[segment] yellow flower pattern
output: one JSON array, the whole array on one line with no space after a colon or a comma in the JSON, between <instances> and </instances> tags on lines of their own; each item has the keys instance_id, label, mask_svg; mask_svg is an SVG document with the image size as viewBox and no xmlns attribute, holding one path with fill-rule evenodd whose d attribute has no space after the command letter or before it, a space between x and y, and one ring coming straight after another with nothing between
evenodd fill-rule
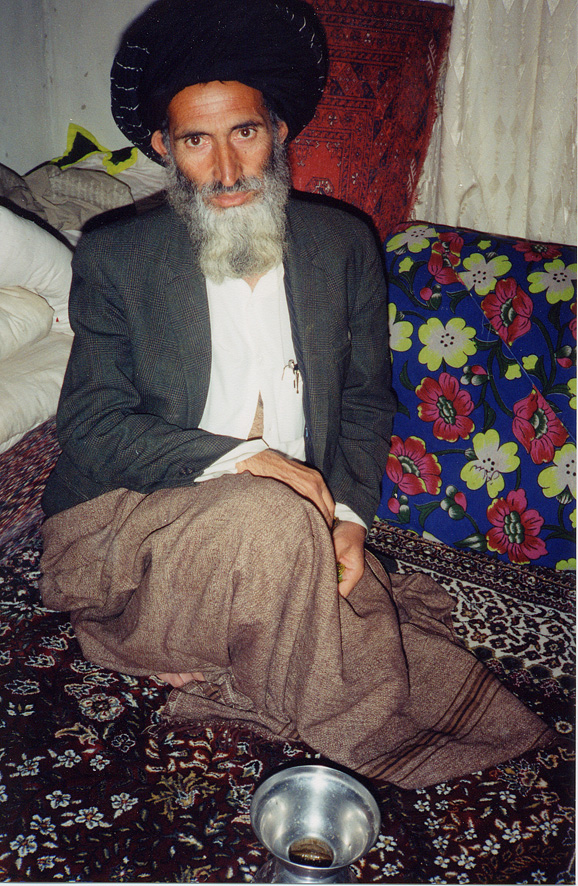
<instances>
[{"instance_id":1,"label":"yellow flower pattern","mask_svg":"<svg viewBox=\"0 0 578 886\"><path fill-rule=\"evenodd\" d=\"M404 320L396 320L397 312L396 306L391 301L388 307L389 319L390 348L394 351L404 352L411 348L412 342L413 325L409 322Z\"/></svg>"},{"instance_id":2,"label":"yellow flower pattern","mask_svg":"<svg viewBox=\"0 0 578 886\"><path fill-rule=\"evenodd\" d=\"M543 490L543 494L548 498L560 496L567 492L575 499L576 495L576 446L572 443L568 443L554 454L553 465L541 471L538 477L538 481Z\"/></svg>"},{"instance_id":3,"label":"yellow flower pattern","mask_svg":"<svg viewBox=\"0 0 578 886\"><path fill-rule=\"evenodd\" d=\"M508 380L512 380L520 378L522 374L519 364L512 364L508 366L506 371L505 376Z\"/></svg>"},{"instance_id":4,"label":"yellow flower pattern","mask_svg":"<svg viewBox=\"0 0 578 886\"><path fill-rule=\"evenodd\" d=\"M424 346L418 356L419 362L426 365L430 371L437 371L444 360L448 366L456 368L465 366L468 357L476 353L477 347L474 341L476 330L472 327L468 327L462 317L452 317L445 326L438 318L434 316L427 323L419 328L418 336Z\"/></svg>"},{"instance_id":5,"label":"yellow flower pattern","mask_svg":"<svg viewBox=\"0 0 578 886\"><path fill-rule=\"evenodd\" d=\"M512 266L508 258L502 255L488 259L480 253L476 253L464 259L464 266L466 270L461 273L462 280L469 289L474 289L477 295L485 296L494 289L498 278L505 276L510 270Z\"/></svg>"},{"instance_id":6,"label":"yellow flower pattern","mask_svg":"<svg viewBox=\"0 0 578 886\"><path fill-rule=\"evenodd\" d=\"M387 251L395 251L401 248L406 248L412 253L417 253L429 248L431 240L436 238L437 234L435 228L426 224L419 224L415 225L411 225L404 231L394 235L388 239L385 247Z\"/></svg>"},{"instance_id":7,"label":"yellow flower pattern","mask_svg":"<svg viewBox=\"0 0 578 886\"><path fill-rule=\"evenodd\" d=\"M529 289L532 294L546 291L546 298L549 303L554 304L560 301L571 301L574 297L575 289L574 285L577 275L577 267L575 263L567 266L560 258L544 264L545 272L537 271L527 275L530 285Z\"/></svg>"},{"instance_id":8,"label":"yellow flower pattern","mask_svg":"<svg viewBox=\"0 0 578 886\"><path fill-rule=\"evenodd\" d=\"M517 456L518 448L516 443L509 441L501 445L498 431L491 429L486 433L478 433L473 440L473 448L476 458L467 462L461 470L460 477L465 482L469 489L476 490L485 485L490 498L496 498L504 488L505 484L503 474L515 471L518 467L521 459Z\"/></svg>"}]
</instances>

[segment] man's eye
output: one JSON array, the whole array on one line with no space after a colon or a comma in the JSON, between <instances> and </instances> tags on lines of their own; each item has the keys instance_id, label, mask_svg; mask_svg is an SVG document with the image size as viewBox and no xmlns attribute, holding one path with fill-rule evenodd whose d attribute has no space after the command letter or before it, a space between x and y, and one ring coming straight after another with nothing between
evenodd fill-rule
<instances>
[{"instance_id":1,"label":"man's eye","mask_svg":"<svg viewBox=\"0 0 578 886\"><path fill-rule=\"evenodd\" d=\"M255 129L250 127L246 127L238 130L239 137L243 139L247 139L252 137L255 133Z\"/></svg>"},{"instance_id":2,"label":"man's eye","mask_svg":"<svg viewBox=\"0 0 578 886\"><path fill-rule=\"evenodd\" d=\"M192 147L196 147L200 146L203 142L203 137L198 135L189 136L186 140L186 145Z\"/></svg>"}]
</instances>

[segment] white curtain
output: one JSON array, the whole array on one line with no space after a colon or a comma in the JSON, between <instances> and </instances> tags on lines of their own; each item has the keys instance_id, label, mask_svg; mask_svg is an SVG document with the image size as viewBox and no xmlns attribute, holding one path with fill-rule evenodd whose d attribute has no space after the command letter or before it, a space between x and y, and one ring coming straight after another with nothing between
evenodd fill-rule
<instances>
[{"instance_id":1,"label":"white curtain","mask_svg":"<svg viewBox=\"0 0 578 886\"><path fill-rule=\"evenodd\" d=\"M454 14L441 117L437 120L420 183L413 218L540 240L576 243L576 82L577 0L455 0Z\"/></svg>"}]
</instances>

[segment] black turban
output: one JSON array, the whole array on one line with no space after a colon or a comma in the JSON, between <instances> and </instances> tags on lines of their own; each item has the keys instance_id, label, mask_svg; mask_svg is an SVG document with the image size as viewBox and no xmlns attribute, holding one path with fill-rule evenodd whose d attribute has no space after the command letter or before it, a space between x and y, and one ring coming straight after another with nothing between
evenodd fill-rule
<instances>
[{"instance_id":1,"label":"black turban","mask_svg":"<svg viewBox=\"0 0 578 886\"><path fill-rule=\"evenodd\" d=\"M312 7L303 0L157 0L129 26L123 37L111 71L112 113L119 128L128 139L155 161L161 160L149 143L152 133L163 125L170 100L186 86L213 81L237 81L260 91L271 108L288 126L290 139L294 138L312 118L324 87L327 71L327 55L324 34Z\"/></svg>"}]
</instances>

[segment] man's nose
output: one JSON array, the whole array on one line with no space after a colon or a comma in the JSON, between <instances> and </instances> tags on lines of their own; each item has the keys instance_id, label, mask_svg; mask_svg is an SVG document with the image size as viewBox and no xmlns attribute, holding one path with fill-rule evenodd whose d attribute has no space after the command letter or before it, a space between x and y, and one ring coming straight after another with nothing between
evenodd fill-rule
<instances>
[{"instance_id":1,"label":"man's nose","mask_svg":"<svg viewBox=\"0 0 578 886\"><path fill-rule=\"evenodd\" d=\"M229 144L218 145L216 150L215 165L215 179L226 187L230 187L234 185L241 176L242 172L238 156L234 148Z\"/></svg>"}]
</instances>

